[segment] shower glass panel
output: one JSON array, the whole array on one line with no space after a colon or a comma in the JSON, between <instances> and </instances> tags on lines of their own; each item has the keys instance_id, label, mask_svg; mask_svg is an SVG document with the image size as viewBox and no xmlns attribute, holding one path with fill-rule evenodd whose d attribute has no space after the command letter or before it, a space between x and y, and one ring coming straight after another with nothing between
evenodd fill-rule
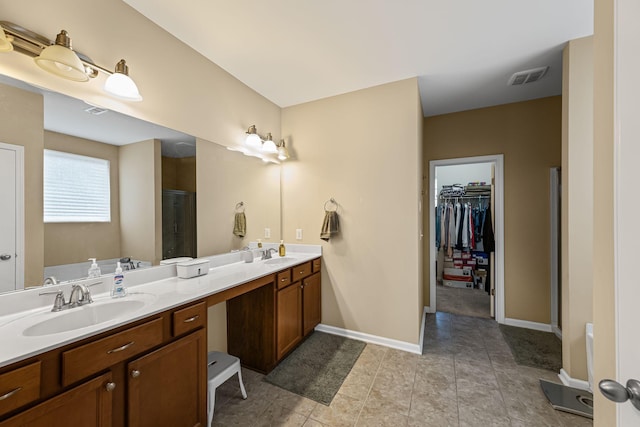
<instances>
[{"instance_id":1,"label":"shower glass panel","mask_svg":"<svg viewBox=\"0 0 640 427\"><path fill-rule=\"evenodd\" d=\"M163 252L163 259L179 257L196 257L196 193L177 190L162 190L162 224L163 234L162 238Z\"/></svg>"}]
</instances>

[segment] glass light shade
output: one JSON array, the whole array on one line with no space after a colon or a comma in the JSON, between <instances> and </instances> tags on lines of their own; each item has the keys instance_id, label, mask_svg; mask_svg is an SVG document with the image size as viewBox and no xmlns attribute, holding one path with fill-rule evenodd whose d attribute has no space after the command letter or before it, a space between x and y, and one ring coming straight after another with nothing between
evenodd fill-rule
<instances>
[{"instance_id":1,"label":"glass light shade","mask_svg":"<svg viewBox=\"0 0 640 427\"><path fill-rule=\"evenodd\" d=\"M262 152L267 153L276 153L279 151L278 150L274 142L273 142L271 134L269 132L266 139L262 145Z\"/></svg>"},{"instance_id":2,"label":"glass light shade","mask_svg":"<svg viewBox=\"0 0 640 427\"><path fill-rule=\"evenodd\" d=\"M128 75L117 72L108 77L104 86L104 90L108 93L119 98L130 101L142 101L142 97L135 83Z\"/></svg>"},{"instance_id":3,"label":"glass light shade","mask_svg":"<svg viewBox=\"0 0 640 427\"><path fill-rule=\"evenodd\" d=\"M255 149L259 149L261 146L262 142L260 138L257 134L253 133L248 133L245 142L248 147Z\"/></svg>"},{"instance_id":4,"label":"glass light shade","mask_svg":"<svg viewBox=\"0 0 640 427\"><path fill-rule=\"evenodd\" d=\"M2 27L0 25L0 52L9 52L13 50L13 46L11 42L8 39Z\"/></svg>"},{"instance_id":5,"label":"glass light shade","mask_svg":"<svg viewBox=\"0 0 640 427\"><path fill-rule=\"evenodd\" d=\"M285 144L284 140L282 140L280 145L277 150L278 154L278 159L283 161L288 159L290 156L286 147Z\"/></svg>"},{"instance_id":6,"label":"glass light shade","mask_svg":"<svg viewBox=\"0 0 640 427\"><path fill-rule=\"evenodd\" d=\"M34 59L37 65L44 70L58 76L72 81L85 82L89 80L89 78L85 71L84 66L79 58L71 49L58 45L51 45L44 49L40 55Z\"/></svg>"}]
</instances>

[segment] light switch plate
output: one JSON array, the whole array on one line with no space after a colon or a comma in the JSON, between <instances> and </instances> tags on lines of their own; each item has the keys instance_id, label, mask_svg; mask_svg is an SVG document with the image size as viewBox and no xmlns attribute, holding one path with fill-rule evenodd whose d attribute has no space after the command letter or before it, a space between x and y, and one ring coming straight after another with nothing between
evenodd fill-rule
<instances>
[{"instance_id":1,"label":"light switch plate","mask_svg":"<svg viewBox=\"0 0 640 427\"><path fill-rule=\"evenodd\" d=\"M303 236L303 230L301 229L296 229L296 240L302 240Z\"/></svg>"},{"instance_id":2,"label":"light switch plate","mask_svg":"<svg viewBox=\"0 0 640 427\"><path fill-rule=\"evenodd\" d=\"M271 232L270 228L265 228L264 231L264 238L270 238L271 236Z\"/></svg>"}]
</instances>

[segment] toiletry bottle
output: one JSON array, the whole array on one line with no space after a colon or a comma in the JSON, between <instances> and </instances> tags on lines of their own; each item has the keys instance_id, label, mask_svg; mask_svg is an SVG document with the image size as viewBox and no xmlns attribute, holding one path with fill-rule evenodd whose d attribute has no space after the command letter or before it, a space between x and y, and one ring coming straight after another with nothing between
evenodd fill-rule
<instances>
[{"instance_id":1,"label":"toiletry bottle","mask_svg":"<svg viewBox=\"0 0 640 427\"><path fill-rule=\"evenodd\" d=\"M117 262L117 267L115 271L114 280L113 286L111 292L111 296L114 298L122 297L126 296L126 288L124 284L124 277L121 266L120 262Z\"/></svg>"},{"instance_id":2,"label":"toiletry bottle","mask_svg":"<svg viewBox=\"0 0 640 427\"><path fill-rule=\"evenodd\" d=\"M286 255L286 251L285 246L283 242L283 240L281 240L279 247L279 255L280 257L284 257Z\"/></svg>"},{"instance_id":3,"label":"toiletry bottle","mask_svg":"<svg viewBox=\"0 0 640 427\"><path fill-rule=\"evenodd\" d=\"M96 258L89 258L89 261L93 261L88 271L88 278L95 278L100 277L101 273L100 267L97 265Z\"/></svg>"},{"instance_id":4,"label":"toiletry bottle","mask_svg":"<svg viewBox=\"0 0 640 427\"><path fill-rule=\"evenodd\" d=\"M262 244L261 239L258 239L257 242L257 246L258 248L262 248L263 247Z\"/></svg>"}]
</instances>

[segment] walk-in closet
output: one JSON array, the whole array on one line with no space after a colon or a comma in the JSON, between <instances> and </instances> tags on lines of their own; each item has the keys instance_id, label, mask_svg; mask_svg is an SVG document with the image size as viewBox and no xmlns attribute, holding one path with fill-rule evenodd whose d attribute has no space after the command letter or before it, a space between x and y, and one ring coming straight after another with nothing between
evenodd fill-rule
<instances>
[{"instance_id":1,"label":"walk-in closet","mask_svg":"<svg viewBox=\"0 0 640 427\"><path fill-rule=\"evenodd\" d=\"M436 306L438 311L488 318L493 317L491 255L495 251L493 212L492 208L493 192L492 180L493 172L493 163L470 164L439 166L435 167L435 248L437 252L436 263Z\"/></svg>"}]
</instances>

